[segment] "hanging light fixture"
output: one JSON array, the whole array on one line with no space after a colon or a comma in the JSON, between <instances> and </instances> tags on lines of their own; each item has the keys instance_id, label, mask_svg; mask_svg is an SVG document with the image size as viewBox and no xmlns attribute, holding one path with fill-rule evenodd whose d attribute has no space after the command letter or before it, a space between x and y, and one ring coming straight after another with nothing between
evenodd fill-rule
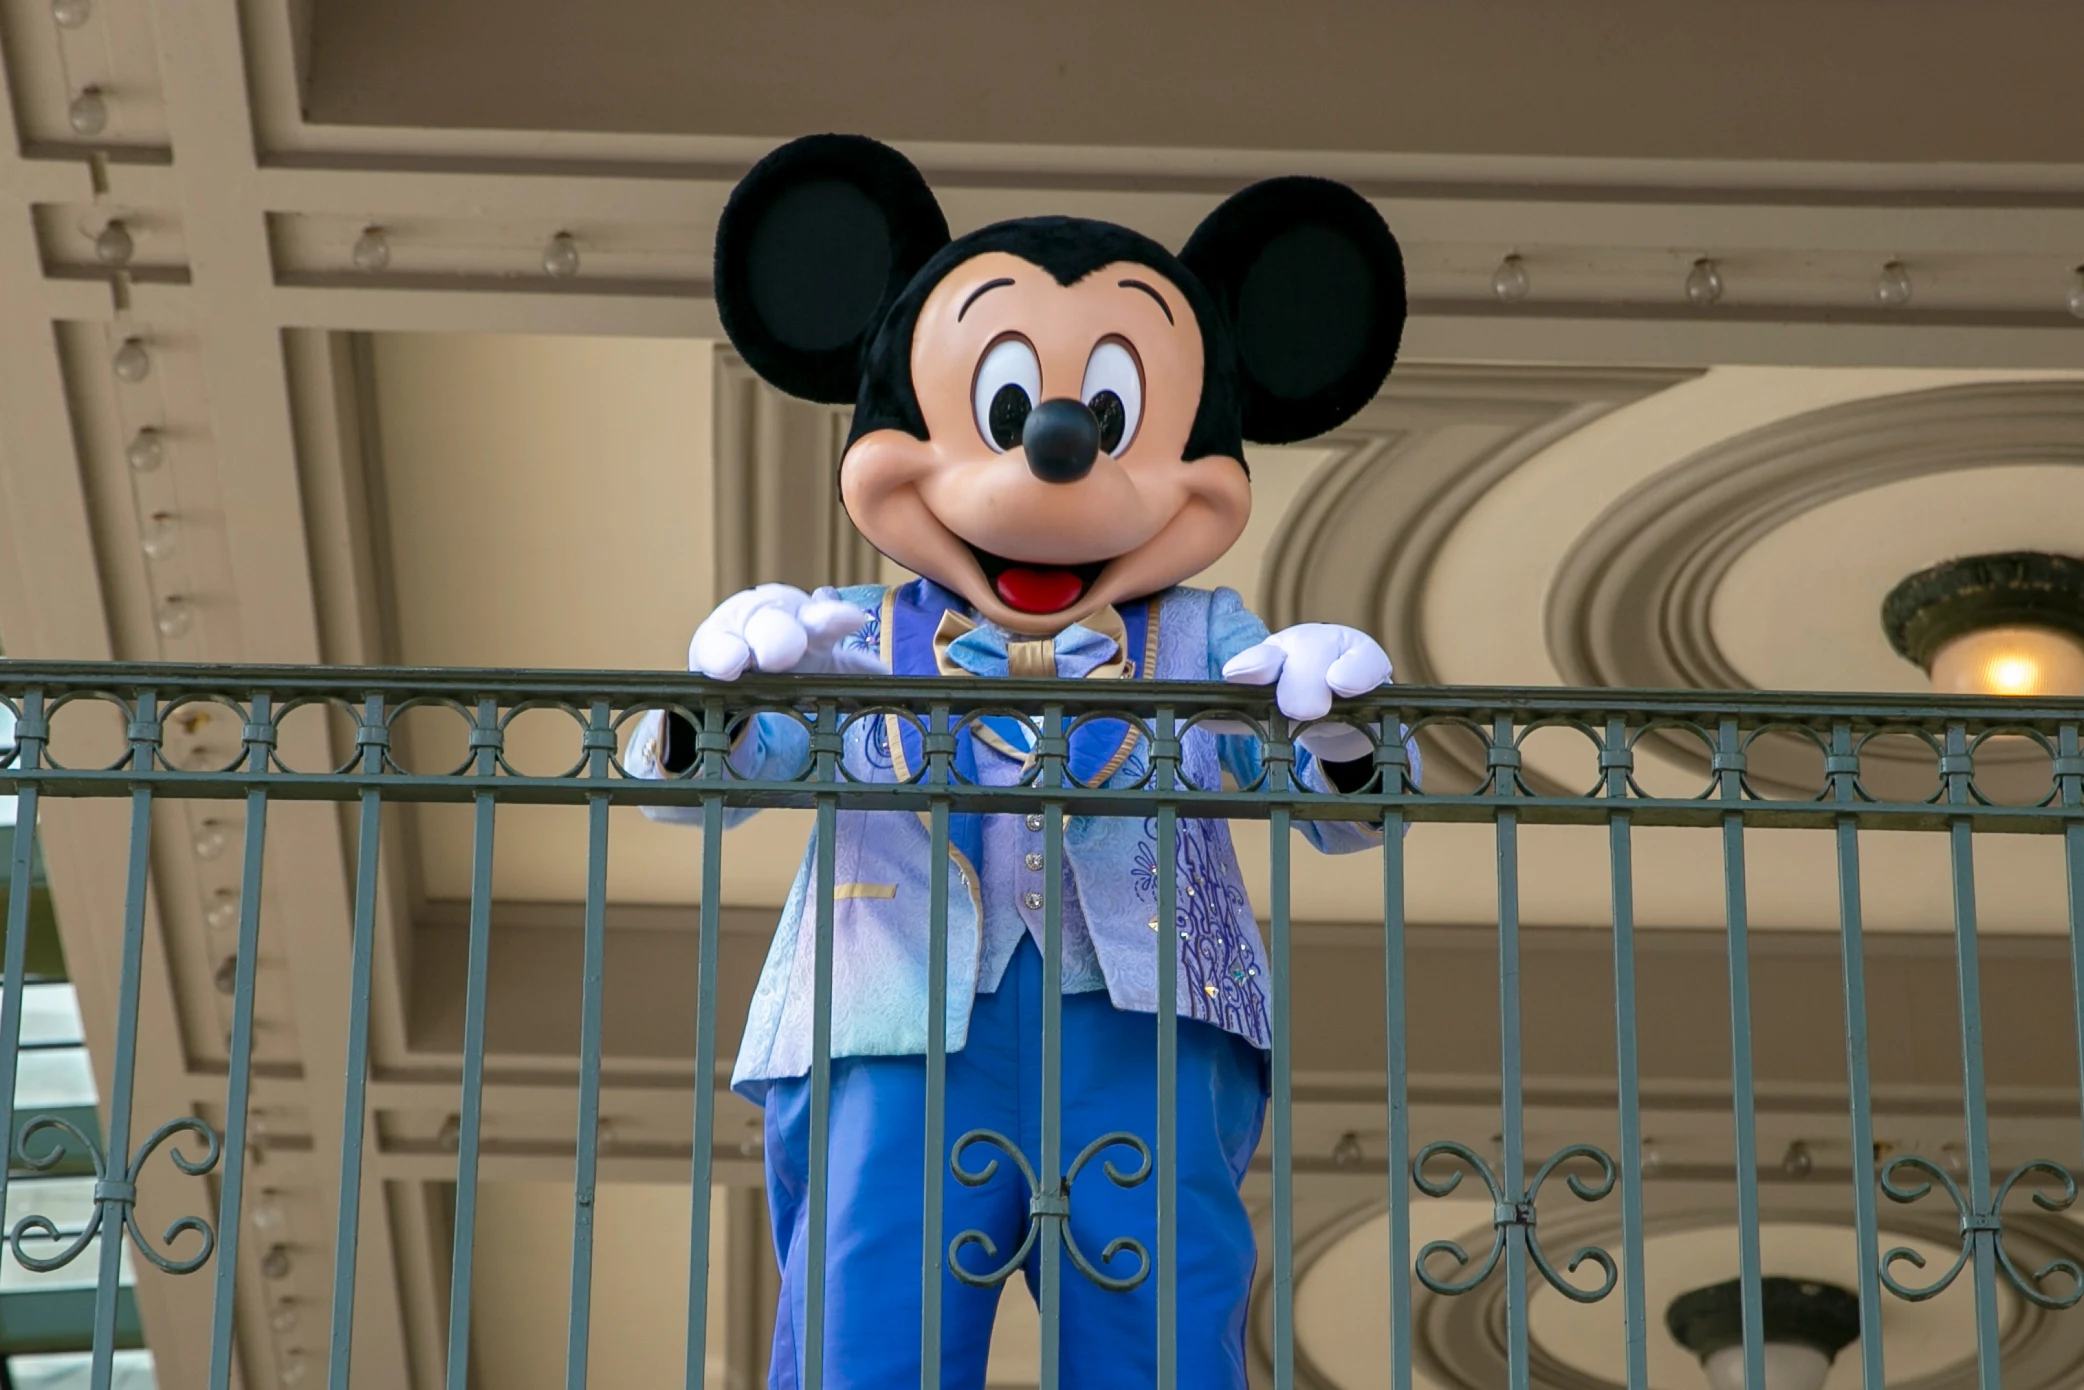
<instances>
[{"instance_id":1,"label":"hanging light fixture","mask_svg":"<svg viewBox=\"0 0 2084 1390\"><path fill-rule=\"evenodd\" d=\"M1907 577L1885 598L1882 613L1883 628L1895 651L1928 672L1935 692L1946 695L2084 696L2084 559L2038 552L2006 552L1953 559Z\"/></svg>"},{"instance_id":2,"label":"hanging light fixture","mask_svg":"<svg viewBox=\"0 0 2084 1390\"><path fill-rule=\"evenodd\" d=\"M1757 1390L1820 1390L1838 1353L1859 1337L1858 1296L1837 1286L1816 1281L1769 1276L1761 1280L1764 1382ZM1746 1390L1741 1281L1734 1280L1682 1294L1668 1306L1664 1322L1674 1340L1700 1359L1709 1390Z\"/></svg>"}]
</instances>

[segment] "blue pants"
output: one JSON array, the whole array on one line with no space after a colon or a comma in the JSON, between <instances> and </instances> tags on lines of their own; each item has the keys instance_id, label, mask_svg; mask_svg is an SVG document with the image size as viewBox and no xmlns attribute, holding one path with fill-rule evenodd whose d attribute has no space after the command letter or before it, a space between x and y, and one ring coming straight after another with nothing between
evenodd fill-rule
<instances>
[{"instance_id":1,"label":"blue pants","mask_svg":"<svg viewBox=\"0 0 2084 1390\"><path fill-rule=\"evenodd\" d=\"M824 1378L828 1390L916 1390L920 1377L925 1066L920 1056L836 1059L831 1090ZM1257 1249L1238 1187L1259 1138L1265 1103L1262 1057L1250 1044L1208 1024L1182 1019L1178 1047L1178 1381L1195 1390L1246 1390L1245 1325ZM947 1058L947 1142L977 1127L1012 1138L1039 1173L1041 960L1031 941L1022 943L997 992L976 998L965 1048ZM1063 1010L1063 1162L1103 1133L1130 1130L1155 1149L1156 1043L1153 1017L1116 1010L1103 992L1067 995ZM806 1338L804 1304L808 1222L809 1083L798 1079L772 1084L765 1107L767 1185L782 1283L769 1382L773 1390L797 1390ZM1101 1290L1060 1256L1060 1365L1066 1390L1119 1390L1156 1383L1156 1272L1129 1293ZM1099 1255L1116 1237L1132 1236L1156 1257L1156 1173L1130 1190L1112 1184L1096 1159L1080 1173L1071 1194L1070 1234L1103 1274L1133 1274L1133 1253L1102 1264ZM977 1189L957 1183L939 1154L945 1244L965 1229L983 1230L1000 1253L995 1261L974 1245L959 1252L965 1268L983 1274L1010 1256L1024 1236L1030 1195L1016 1165L1001 1155L995 1177ZM979 1289L943 1274L942 1385L950 1390L982 1387L999 1289ZM998 1151L980 1144L964 1154L964 1168L977 1172ZM1032 1252L1023 1270L1031 1294L1038 1288L1039 1260ZM1115 1147L1102 1156L1133 1172L1134 1155Z\"/></svg>"}]
</instances>

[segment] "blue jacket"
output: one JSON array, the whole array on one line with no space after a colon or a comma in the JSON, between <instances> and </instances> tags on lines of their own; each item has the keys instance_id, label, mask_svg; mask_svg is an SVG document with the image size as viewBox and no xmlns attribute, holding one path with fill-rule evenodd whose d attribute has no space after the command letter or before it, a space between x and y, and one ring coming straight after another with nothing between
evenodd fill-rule
<instances>
[{"instance_id":1,"label":"blue jacket","mask_svg":"<svg viewBox=\"0 0 2084 1390\"><path fill-rule=\"evenodd\" d=\"M918 1055L927 1051L929 834L924 818L907 813L841 810L837 815L832 1055ZM1177 823L1178 1012L1268 1046L1264 951L1225 822L1182 817ZM1071 817L1064 828L1068 884L1115 1007L1148 1013L1156 1010L1157 928L1156 821L1131 817ZM736 1059L733 1088L757 1102L769 1080L806 1075L812 1054L815 842L807 850L784 905ZM1180 586L1123 612L1138 678L1217 681L1227 660L1266 638L1266 628L1229 588L1209 592ZM840 595L875 616L852 642L877 652L894 675L933 675L931 637L943 609L964 605L950 592L921 579L899 587L861 586ZM1011 889L979 881L972 833L958 816L950 848L947 1034L950 1051L963 1047L982 954L983 893ZM848 776L861 780L899 781L917 772L917 729L894 717L852 724L842 756ZM808 732L795 718L760 715L731 757L738 776L795 779L809 766ZM1260 777L1259 741L1194 728L1181 736L1182 776L1194 785L1214 787L1225 770L1241 785ZM1113 724L1109 746L1071 750L1074 771L1088 776L1114 768L1105 785L1135 785L1148 775L1147 747ZM1343 854L1380 845L1379 827L1307 819L1297 824L1319 851ZM625 765L637 776L662 777L663 713L640 722ZM1298 748L1298 781L1328 791L1320 765ZM646 808L658 820L693 820L698 810Z\"/></svg>"}]
</instances>

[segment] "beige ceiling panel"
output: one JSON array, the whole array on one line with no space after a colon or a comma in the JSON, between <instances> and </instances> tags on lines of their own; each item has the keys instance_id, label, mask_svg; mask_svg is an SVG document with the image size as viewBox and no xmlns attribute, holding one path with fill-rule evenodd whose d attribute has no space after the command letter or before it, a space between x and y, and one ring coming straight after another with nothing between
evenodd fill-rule
<instances>
[{"instance_id":1,"label":"beige ceiling panel","mask_svg":"<svg viewBox=\"0 0 2084 1390\"><path fill-rule=\"evenodd\" d=\"M387 335L375 343L377 405L402 659L411 664L680 669L690 632L709 607L709 345L704 342L431 335Z\"/></svg>"},{"instance_id":2,"label":"beige ceiling panel","mask_svg":"<svg viewBox=\"0 0 2084 1390\"><path fill-rule=\"evenodd\" d=\"M2071 57L2084 40L2084 17L2070 6L1911 0L1889 6L1785 0L1692 9L1681 26L1658 0L1469 0L1450 6L1373 5L1327 0L1271 6L1243 0L1125 6L1108 0L1063 0L1051 6L858 5L839 0L695 8L675 0L630 0L580 11L559 0L325 0L315 6L305 107L314 123L783 137L817 129L864 129L895 139L1066 145L1769 159L2074 162L2079 106Z\"/></svg>"}]
</instances>

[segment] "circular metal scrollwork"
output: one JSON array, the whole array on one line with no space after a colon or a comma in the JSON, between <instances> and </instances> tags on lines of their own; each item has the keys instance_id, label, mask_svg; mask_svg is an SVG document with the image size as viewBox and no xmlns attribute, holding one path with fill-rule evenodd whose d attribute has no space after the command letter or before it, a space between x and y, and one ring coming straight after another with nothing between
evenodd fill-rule
<instances>
[{"instance_id":1,"label":"circular metal scrollwork","mask_svg":"<svg viewBox=\"0 0 2084 1390\"><path fill-rule=\"evenodd\" d=\"M179 1133L200 1137L205 1146L202 1157L190 1158L177 1147L170 1147L167 1154L176 1167L192 1177L213 1171L222 1153L221 1139L205 1121L187 1116L161 1125L139 1147L120 1176L110 1177L103 1152L85 1132L64 1117L44 1114L29 1121L20 1132L16 1150L25 1168L43 1173L60 1163L69 1148L58 1135L68 1138L89 1156L95 1176L93 1211L85 1225L55 1254L40 1257L23 1249L25 1236L38 1236L54 1242L66 1236L50 1218L39 1214L24 1215L7 1233L17 1261L30 1270L45 1274L71 1263L100 1234L105 1224L119 1223L137 1250L161 1270L176 1275L193 1273L207 1263L215 1249L217 1235L207 1219L191 1215L178 1218L162 1233L161 1242L169 1251L182 1234L195 1231L203 1240L199 1251L186 1258L172 1258L146 1239L136 1220L137 1183L144 1166L158 1148ZM50 1147L42 1153L31 1152L30 1140L47 1132L55 1137Z\"/></svg>"},{"instance_id":2,"label":"circular metal scrollwork","mask_svg":"<svg viewBox=\"0 0 2084 1390\"><path fill-rule=\"evenodd\" d=\"M1138 1260L1135 1273L1121 1276L1106 1275L1088 1258L1073 1236L1069 1221L1072 1187L1079 1174L1099 1155L1113 1147L1126 1148L1137 1157L1137 1167L1124 1171L1110 1158L1100 1164L1108 1180L1126 1189L1144 1183L1152 1171L1152 1152L1142 1140L1127 1132L1106 1133L1088 1144L1070 1164L1061 1180L1045 1188L1015 1143L995 1130L977 1129L964 1134L951 1148L949 1167L958 1181L969 1187L981 1187L997 1175L999 1160L992 1156L977 1170L964 1167L963 1154L979 1144L1000 1150L1016 1165L1030 1195L1030 1215L1021 1241L1011 1255L987 1273L975 1273L963 1265L961 1251L976 1245L987 1259L998 1259L997 1244L982 1230L961 1231L951 1242L948 1255L951 1272L960 1282L978 1287L996 1287L1020 1268L1039 1239L1044 1222L1058 1222L1064 1250L1074 1267L1095 1285L1111 1291L1127 1291L1143 1283L1151 1269L1151 1254L1142 1243L1127 1235L1114 1238L1100 1252L1101 1265L1126 1252Z\"/></svg>"}]
</instances>

